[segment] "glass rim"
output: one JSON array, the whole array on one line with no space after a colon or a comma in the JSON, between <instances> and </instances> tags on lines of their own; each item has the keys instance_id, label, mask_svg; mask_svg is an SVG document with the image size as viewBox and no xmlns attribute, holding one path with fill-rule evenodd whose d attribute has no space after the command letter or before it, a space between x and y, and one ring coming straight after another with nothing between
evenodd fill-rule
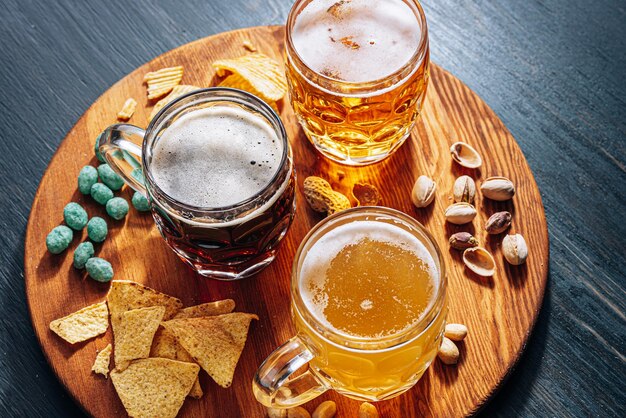
<instances>
[{"instance_id":1,"label":"glass rim","mask_svg":"<svg viewBox=\"0 0 626 418\"><path fill-rule=\"evenodd\" d=\"M391 80L398 80L394 84L406 78L418 64L422 62L425 52L428 48L428 30L426 16L419 0L401 0L412 8L420 24L420 41L418 46L410 59L397 70L392 73L378 79L361 82L356 82L340 80L324 75L310 67L301 57L294 45L291 33L297 19L297 15L302 11L304 5L308 4L316 0L296 0L289 12L285 28L285 51L288 60L295 60L297 67L302 67L314 74L327 84L331 84L343 86L351 90L376 90L378 87L387 83Z\"/></svg>"},{"instance_id":2,"label":"glass rim","mask_svg":"<svg viewBox=\"0 0 626 418\"><path fill-rule=\"evenodd\" d=\"M317 223L304 237L294 257L291 278L292 305L296 315L300 316L307 326L324 339L332 343L358 350L383 350L412 340L426 331L439 316L444 306L447 287L446 269L442 253L432 234L418 221L409 215L396 209L380 206L361 206L348 209L332 215ZM389 219L399 221L418 231L428 242L423 241L438 267L438 286L432 302L421 315L418 321L405 330L381 337L357 337L336 331L323 324L307 307L300 292L300 270L301 262L306 258L305 247L314 239L331 229L335 223L345 218L356 217L360 215L385 216ZM426 244L430 244L434 251L430 251Z\"/></svg>"},{"instance_id":3,"label":"glass rim","mask_svg":"<svg viewBox=\"0 0 626 418\"><path fill-rule=\"evenodd\" d=\"M269 182L255 194L243 200L227 206L209 207L194 206L180 201L167 194L156 182L147 166L147 160L148 146L142 146L142 167L144 171L144 177L150 186L146 188L151 195L153 190L157 192L158 198L164 198L168 203L176 208L199 213L213 213L234 211L254 202L265 195L275 184L280 178L284 167L289 157L289 140L283 123L279 116L270 106L257 96L243 90L226 87L210 87L192 91L177 98L162 108L152 120L146 129L144 144L154 143L157 128L165 121L170 119L173 115L168 112L179 112L195 104L200 103L216 101L230 102L245 106L261 114L270 124L279 139L283 144L283 149L279 166ZM154 199L157 204L162 205L158 199ZM199 101L194 101L198 96L202 96ZM211 98L202 102L201 98Z\"/></svg>"}]
</instances>

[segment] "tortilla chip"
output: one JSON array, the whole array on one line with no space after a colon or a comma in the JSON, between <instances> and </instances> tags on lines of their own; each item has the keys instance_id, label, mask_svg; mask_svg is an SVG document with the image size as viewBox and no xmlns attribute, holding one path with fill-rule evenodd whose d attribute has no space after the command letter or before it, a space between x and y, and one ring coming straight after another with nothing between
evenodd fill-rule
<instances>
[{"instance_id":1,"label":"tortilla chip","mask_svg":"<svg viewBox=\"0 0 626 418\"><path fill-rule=\"evenodd\" d=\"M175 86L179 84L183 76L183 66L178 66L174 67L170 67L161 69L157 71L146 73L142 82L147 83L148 89L148 99L156 99L164 96L170 92Z\"/></svg>"},{"instance_id":2,"label":"tortilla chip","mask_svg":"<svg viewBox=\"0 0 626 418\"><path fill-rule=\"evenodd\" d=\"M217 71L217 76L223 76L229 73L237 74L250 84L258 93L259 97L268 102L274 102L283 98L287 91L287 85L284 73L277 61L263 54L255 52L233 59L224 59L215 61L212 65Z\"/></svg>"},{"instance_id":3,"label":"tortilla chip","mask_svg":"<svg viewBox=\"0 0 626 418\"><path fill-rule=\"evenodd\" d=\"M197 377L200 367L195 364L160 358L149 358L132 361L126 370L122 371L113 370L110 374L114 386L129 416L136 418L174 418L180 409L193 383Z\"/></svg>"},{"instance_id":4,"label":"tortilla chip","mask_svg":"<svg viewBox=\"0 0 626 418\"><path fill-rule=\"evenodd\" d=\"M108 327L108 311L105 301L85 307L80 310L62 318L54 320L50 323L49 328L63 339L72 344L84 341L105 333Z\"/></svg>"},{"instance_id":5,"label":"tortilla chip","mask_svg":"<svg viewBox=\"0 0 626 418\"><path fill-rule=\"evenodd\" d=\"M224 300L210 302L188 307L182 309L172 318L177 319L191 318L220 315L230 313L235 309L235 302L231 299L226 299Z\"/></svg>"},{"instance_id":6,"label":"tortilla chip","mask_svg":"<svg viewBox=\"0 0 626 418\"><path fill-rule=\"evenodd\" d=\"M205 371L221 386L225 388L230 387L238 360L243 350L251 320L258 319L257 315L237 312L218 316L197 318L175 319L162 323L163 327L172 332L178 341Z\"/></svg>"},{"instance_id":7,"label":"tortilla chip","mask_svg":"<svg viewBox=\"0 0 626 418\"><path fill-rule=\"evenodd\" d=\"M111 318L111 324L115 341L118 338L117 333L122 313L134 309L155 306L165 306L165 313L162 320L171 319L183 306L182 302L178 299L132 281L118 280L113 280L107 297L107 301Z\"/></svg>"},{"instance_id":8,"label":"tortilla chip","mask_svg":"<svg viewBox=\"0 0 626 418\"><path fill-rule=\"evenodd\" d=\"M112 351L112 346L113 345L109 344L97 354L96 358L92 367L92 371L98 374L102 374L106 378L108 377L110 360L110 356Z\"/></svg>"},{"instance_id":9,"label":"tortilla chip","mask_svg":"<svg viewBox=\"0 0 626 418\"><path fill-rule=\"evenodd\" d=\"M162 320L166 308L162 306L152 306L154 307L141 308L128 311L122 313L122 318L118 330L118 336L115 347L115 367L119 370L124 370L133 359L148 358L154 335Z\"/></svg>"},{"instance_id":10,"label":"tortilla chip","mask_svg":"<svg viewBox=\"0 0 626 418\"><path fill-rule=\"evenodd\" d=\"M158 113L158 112L168 104L178 98L188 93L201 89L202 88L190 85L176 85L168 95L157 102L154 106L150 114L149 118L150 122Z\"/></svg>"},{"instance_id":11,"label":"tortilla chip","mask_svg":"<svg viewBox=\"0 0 626 418\"><path fill-rule=\"evenodd\" d=\"M137 103L133 98L128 98L125 102L121 110L118 112L117 117L120 120L127 121L131 118L134 113L136 109Z\"/></svg>"},{"instance_id":12,"label":"tortilla chip","mask_svg":"<svg viewBox=\"0 0 626 418\"><path fill-rule=\"evenodd\" d=\"M234 88L246 91L260 98L272 107L276 111L278 112L278 108L275 101L268 100L263 97L260 92L255 89L251 84L238 74L231 74L221 82L218 86L223 87L227 87Z\"/></svg>"}]
</instances>

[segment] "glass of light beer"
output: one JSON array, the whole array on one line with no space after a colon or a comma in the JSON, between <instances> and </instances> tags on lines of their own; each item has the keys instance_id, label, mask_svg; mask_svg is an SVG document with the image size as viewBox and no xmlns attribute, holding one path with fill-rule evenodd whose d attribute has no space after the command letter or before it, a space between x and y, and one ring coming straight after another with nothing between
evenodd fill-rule
<instances>
[{"instance_id":1,"label":"glass of light beer","mask_svg":"<svg viewBox=\"0 0 626 418\"><path fill-rule=\"evenodd\" d=\"M214 279L231 280L247 277L261 270L275 258L281 241L290 225L295 211L295 174L289 142L283 125L277 114L259 98L241 90L222 88L210 88L192 92L168 104L152 121L146 130L125 123L108 127L99 137L98 147L108 163L130 186L148 198L157 227L165 241L178 256L200 274Z\"/></svg>"},{"instance_id":2,"label":"glass of light beer","mask_svg":"<svg viewBox=\"0 0 626 418\"><path fill-rule=\"evenodd\" d=\"M380 207L356 207L326 218L311 230L300 245L293 264L291 290L291 307L297 335L270 354L260 367L253 381L253 390L258 401L268 407L287 408L304 403L330 389L352 398L369 401L379 401L397 396L414 386L433 360L440 345L447 311L445 267L441 253L432 237L420 223L407 215L392 209ZM308 371L292 374L308 363Z\"/></svg>"},{"instance_id":3,"label":"glass of light beer","mask_svg":"<svg viewBox=\"0 0 626 418\"><path fill-rule=\"evenodd\" d=\"M357 166L378 162L392 154L408 137L421 110L429 79L429 47L427 26L423 9L417 0L297 0L290 11L286 27L286 69L290 100L295 113L305 133L314 146L325 156L340 163Z\"/></svg>"}]
</instances>

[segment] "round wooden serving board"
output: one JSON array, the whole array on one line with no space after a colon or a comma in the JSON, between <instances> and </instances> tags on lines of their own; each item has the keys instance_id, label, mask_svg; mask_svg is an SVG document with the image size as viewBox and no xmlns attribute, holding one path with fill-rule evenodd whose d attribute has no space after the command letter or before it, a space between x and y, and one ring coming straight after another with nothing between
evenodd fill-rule
<instances>
[{"instance_id":1,"label":"round wooden serving board","mask_svg":"<svg viewBox=\"0 0 626 418\"><path fill-rule=\"evenodd\" d=\"M212 36L174 49L135 70L104 93L85 113L65 138L46 171L34 200L26 234L25 251L26 292L34 329L46 356L58 378L86 412L96 417L124 416L124 409L110 381L90 372L96 354L111 341L111 331L98 338L71 346L49 330L49 322L105 298L109 285L97 283L72 267L73 248L86 238L86 230L74 238L70 248L59 256L46 252L45 237L52 228L62 223L62 208L72 200L84 205L90 215L106 217L110 230L108 239L96 248L97 254L113 263L116 279L134 280L181 299L186 305L226 298L235 299L237 311L256 313L261 319L253 323L230 389L222 389L201 372L204 397L199 400L187 399L179 414L185 417L262 417L266 411L253 397L250 382L258 366L272 350L295 334L289 312L291 263L297 248L307 231L323 217L309 209L302 194L302 182L310 174L327 178L334 188L348 194L356 181L376 184L383 196L383 205L404 211L423 223L431 231L444 253L449 275L449 322L462 322L470 328L468 338L460 345L461 359L457 367L445 367L437 359L417 385L407 393L377 405L382 417L436 416L453 417L475 414L496 391L519 359L541 307L548 270L548 238L546 221L538 187L519 147L502 122L482 100L454 76L434 65L423 112L410 139L391 157L379 164L360 168L343 167L321 157L307 141L286 99L279 105L293 150L298 179L297 213L276 260L258 276L237 282L219 282L198 277L175 256L158 234L151 216L132 209L124 221L113 221L97 203L77 191L76 181L79 170L86 164L98 165L93 153L94 139L105 127L116 122L116 114L129 96L140 102L130 122L145 128L152 104L148 102L142 79L144 73L175 65L184 65L183 83L206 87L216 84L212 61L244 55L243 40L249 40L258 50L282 62L284 27L275 26L244 29ZM471 225L456 226L445 223L443 213L452 200L452 186L457 175L469 174L479 182L490 176L507 176L516 184L517 192L512 202L485 201L479 191L476 202L478 215ZM487 236L482 227L492 213L505 209L514 214L511 231L523 234L530 248L526 265L513 268L504 261L501 249L502 236ZM497 272L494 278L480 278L463 267L460 253L449 249L448 236L457 231L472 231L497 260ZM465 170L451 161L448 148L455 141L466 141L482 154L485 163L480 170ZM409 195L416 178L424 173L437 181L437 200L426 209L415 209ZM305 406L311 413L322 400L332 399L338 403L338 417L355 417L359 403L331 391ZM119 194L130 200L131 192L127 187Z\"/></svg>"}]
</instances>

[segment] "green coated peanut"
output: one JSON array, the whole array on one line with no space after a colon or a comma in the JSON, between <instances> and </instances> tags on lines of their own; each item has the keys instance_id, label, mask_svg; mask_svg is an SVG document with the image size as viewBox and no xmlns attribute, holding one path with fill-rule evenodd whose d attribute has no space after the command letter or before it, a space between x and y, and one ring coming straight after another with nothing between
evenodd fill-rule
<instances>
[{"instance_id":1,"label":"green coated peanut","mask_svg":"<svg viewBox=\"0 0 626 418\"><path fill-rule=\"evenodd\" d=\"M71 228L77 231L81 230L87 225L88 219L88 215L84 208L80 204L73 202L66 204L63 213L64 219L66 224Z\"/></svg>"},{"instance_id":2,"label":"green coated peanut","mask_svg":"<svg viewBox=\"0 0 626 418\"><path fill-rule=\"evenodd\" d=\"M87 261L94 256L95 252L94 246L91 242L87 241L82 243L77 246L74 252L73 259L73 264L75 268L80 269L84 268Z\"/></svg>"},{"instance_id":3,"label":"green coated peanut","mask_svg":"<svg viewBox=\"0 0 626 418\"><path fill-rule=\"evenodd\" d=\"M144 180L143 170L140 168L136 168L131 171L131 176L138 182L143 185L144 183L145 185L145 178Z\"/></svg>"},{"instance_id":4,"label":"green coated peanut","mask_svg":"<svg viewBox=\"0 0 626 418\"><path fill-rule=\"evenodd\" d=\"M108 232L107 223L103 218L99 217L92 217L89 221L87 225L87 229L88 237L93 241L98 243L104 241L106 237Z\"/></svg>"},{"instance_id":5,"label":"green coated peanut","mask_svg":"<svg viewBox=\"0 0 626 418\"><path fill-rule=\"evenodd\" d=\"M46 245L49 252L53 254L59 254L65 250L69 245L73 237L73 233L71 229L66 226L62 225L56 227L47 235L46 240Z\"/></svg>"},{"instance_id":6,"label":"green coated peanut","mask_svg":"<svg viewBox=\"0 0 626 418\"><path fill-rule=\"evenodd\" d=\"M98 174L96 168L89 165L82 168L78 176L78 188L81 194L87 195L90 194L91 188L93 184L97 183L98 179Z\"/></svg>"},{"instance_id":7,"label":"green coated peanut","mask_svg":"<svg viewBox=\"0 0 626 418\"><path fill-rule=\"evenodd\" d=\"M115 197L111 199L106 203L106 211L109 216L116 220L120 220L126 216L129 210L129 206L128 202L124 199L120 197Z\"/></svg>"},{"instance_id":8,"label":"green coated peanut","mask_svg":"<svg viewBox=\"0 0 626 418\"><path fill-rule=\"evenodd\" d=\"M105 205L108 201L114 197L114 195L111 189L105 185L101 183L94 183L91 188L90 193L93 199L100 204Z\"/></svg>"},{"instance_id":9,"label":"green coated peanut","mask_svg":"<svg viewBox=\"0 0 626 418\"><path fill-rule=\"evenodd\" d=\"M104 259L96 257L92 257L87 260L85 267L90 277L95 280L99 282L108 282L112 279L114 274L112 266L109 262Z\"/></svg>"},{"instance_id":10,"label":"green coated peanut","mask_svg":"<svg viewBox=\"0 0 626 418\"><path fill-rule=\"evenodd\" d=\"M132 204L135 208L137 210L141 212L149 211L150 209L150 205L149 201L143 194L139 192L135 192L132 197L132 201L131 199Z\"/></svg>"},{"instance_id":11,"label":"green coated peanut","mask_svg":"<svg viewBox=\"0 0 626 418\"><path fill-rule=\"evenodd\" d=\"M94 146L94 151L95 155L100 162L104 163L106 162L103 156L100 152L98 147L100 138L100 134L96 139Z\"/></svg>"},{"instance_id":12,"label":"green coated peanut","mask_svg":"<svg viewBox=\"0 0 626 418\"><path fill-rule=\"evenodd\" d=\"M98 166L97 170L100 178L103 183L108 186L111 190L116 191L121 189L124 184L124 180L107 164L102 164Z\"/></svg>"}]
</instances>

